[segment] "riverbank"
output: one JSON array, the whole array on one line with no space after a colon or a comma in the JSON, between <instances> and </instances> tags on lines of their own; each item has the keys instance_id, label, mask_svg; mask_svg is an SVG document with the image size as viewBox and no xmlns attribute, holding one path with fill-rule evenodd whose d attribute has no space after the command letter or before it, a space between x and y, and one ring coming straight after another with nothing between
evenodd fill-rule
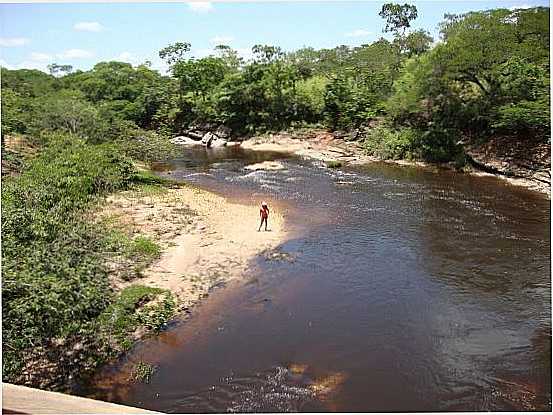
<instances>
[{"instance_id":1,"label":"riverbank","mask_svg":"<svg viewBox=\"0 0 553 415\"><path fill-rule=\"evenodd\" d=\"M118 277L112 278L112 284L118 291L134 283L168 290L177 298L177 305L180 310L186 310L193 306L213 289L243 275L253 258L264 251L274 249L286 239L285 220L282 214L274 210L272 200L266 199L272 209L267 232L258 232L258 206L230 202L223 197L202 189L183 184L175 188L152 192L142 191L128 191L116 193L107 198L102 215L108 215L114 220L138 233L146 235L160 245L162 252L160 257L142 272L142 278L126 281Z\"/></svg>"},{"instance_id":2,"label":"riverbank","mask_svg":"<svg viewBox=\"0 0 553 415\"><path fill-rule=\"evenodd\" d=\"M242 142L241 146L247 149L265 151L275 151L290 152L302 157L312 158L326 162L338 161L344 164L358 165L373 162L382 162L395 164L421 167L433 169L456 169L456 167L448 163L429 163L420 161L402 160L383 160L366 154L361 143L355 140L350 141L340 138L335 138L333 134L325 130L313 130L299 134L282 133L257 136ZM518 177L514 175L506 175L499 172L484 171L474 166L466 166L462 169L464 173L482 176L494 176L515 186L519 186L551 196L551 187L545 182L525 177Z\"/></svg>"}]
</instances>

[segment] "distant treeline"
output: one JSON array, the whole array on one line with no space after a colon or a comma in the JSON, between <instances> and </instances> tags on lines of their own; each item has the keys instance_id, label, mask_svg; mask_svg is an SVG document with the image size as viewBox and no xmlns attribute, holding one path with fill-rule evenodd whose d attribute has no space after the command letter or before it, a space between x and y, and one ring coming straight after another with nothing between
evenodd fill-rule
<instances>
[{"instance_id":1,"label":"distant treeline","mask_svg":"<svg viewBox=\"0 0 553 415\"><path fill-rule=\"evenodd\" d=\"M455 144L460 136L477 136L484 139L494 134L530 134L547 137L550 129L549 80L549 8L501 9L446 16L440 26L441 39L435 40L426 31L410 27L417 16L416 6L385 4L380 14L387 22L385 30L393 34L393 41L382 39L357 47L339 46L333 49L303 48L287 54L278 47L258 45L253 47L253 58L246 62L229 46L217 46L212 56L198 59L189 56L190 44L185 42L172 44L158 53L170 66L170 77L151 69L149 61L136 67L120 62L101 62L89 71L73 71L69 65L50 65L51 75L35 70L2 70L2 99L3 133L41 134L45 131L63 130L95 142L117 140L123 136L134 137L146 130L165 136L177 134L192 124L221 124L230 127L236 136L285 128L300 124L319 124L334 130L349 131L360 128L370 151L385 157L415 157L436 160L450 160L457 152ZM381 127L372 130L365 127L376 123Z\"/></svg>"}]
</instances>

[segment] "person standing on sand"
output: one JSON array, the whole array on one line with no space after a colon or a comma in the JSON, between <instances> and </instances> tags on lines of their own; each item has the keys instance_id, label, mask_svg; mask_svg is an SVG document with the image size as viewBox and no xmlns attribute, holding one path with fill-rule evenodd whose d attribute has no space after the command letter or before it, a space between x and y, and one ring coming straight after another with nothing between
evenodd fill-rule
<instances>
[{"instance_id":1,"label":"person standing on sand","mask_svg":"<svg viewBox=\"0 0 553 415\"><path fill-rule=\"evenodd\" d=\"M267 231L267 223L268 219L269 211L267 204L264 200L261 204L260 212L261 222L258 229L258 233L260 231L263 224L264 222L265 224L265 231Z\"/></svg>"}]
</instances>

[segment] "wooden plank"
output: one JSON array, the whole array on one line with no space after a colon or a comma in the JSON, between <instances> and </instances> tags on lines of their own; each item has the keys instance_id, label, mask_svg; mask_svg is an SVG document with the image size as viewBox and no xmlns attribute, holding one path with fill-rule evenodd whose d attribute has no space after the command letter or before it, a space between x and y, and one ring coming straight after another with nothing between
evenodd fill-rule
<instances>
[{"instance_id":1,"label":"wooden plank","mask_svg":"<svg viewBox=\"0 0 553 415\"><path fill-rule=\"evenodd\" d=\"M40 414L62 414L66 413L77 414L160 414L158 412L100 401L54 392L50 392L22 386L4 383L2 385L2 408L5 413Z\"/></svg>"}]
</instances>

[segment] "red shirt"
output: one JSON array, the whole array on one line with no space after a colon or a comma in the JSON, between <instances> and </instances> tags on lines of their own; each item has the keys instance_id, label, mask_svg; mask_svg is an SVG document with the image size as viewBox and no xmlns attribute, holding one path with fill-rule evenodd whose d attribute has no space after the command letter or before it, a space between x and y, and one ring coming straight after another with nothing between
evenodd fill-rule
<instances>
[{"instance_id":1,"label":"red shirt","mask_svg":"<svg viewBox=\"0 0 553 415\"><path fill-rule=\"evenodd\" d=\"M260 210L260 214L261 218L268 218L269 211L268 207L262 207Z\"/></svg>"}]
</instances>

